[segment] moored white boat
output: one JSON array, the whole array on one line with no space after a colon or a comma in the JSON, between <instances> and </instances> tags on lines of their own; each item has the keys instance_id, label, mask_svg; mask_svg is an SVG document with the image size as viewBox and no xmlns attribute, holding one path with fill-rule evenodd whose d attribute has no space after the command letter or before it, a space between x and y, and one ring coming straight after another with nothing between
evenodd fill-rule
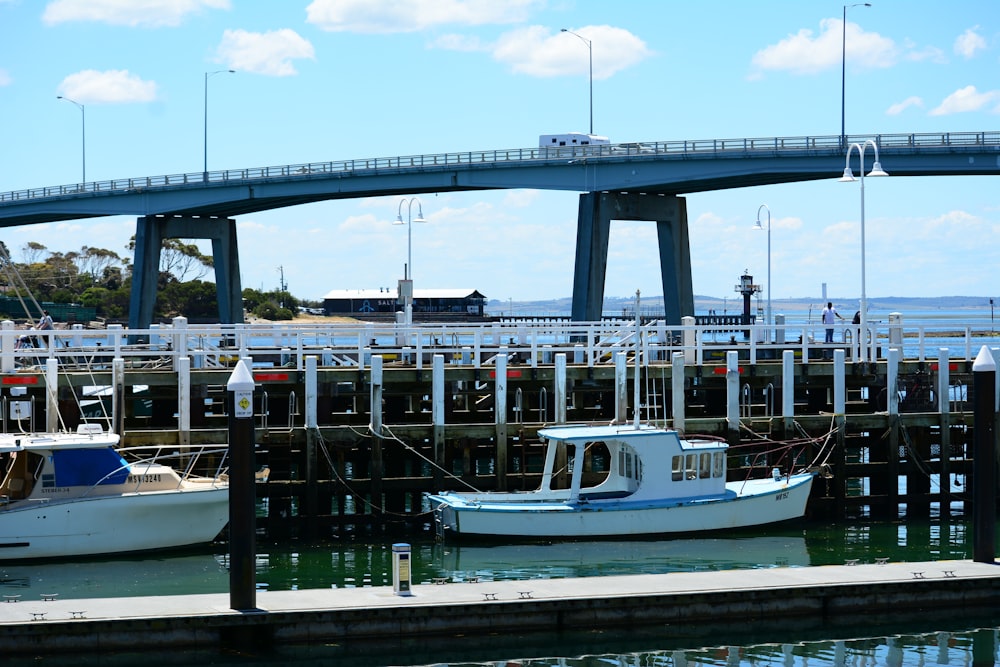
<instances>
[{"instance_id":1,"label":"moored white boat","mask_svg":"<svg viewBox=\"0 0 1000 667\"><path fill-rule=\"evenodd\" d=\"M190 474L206 451L198 446L183 452L185 471L179 471L162 463L159 456L143 456L135 449L120 450L118 434L104 432L100 425L82 424L75 433L0 434L0 462L3 480L0 486L0 560L70 557L155 550L208 543L218 535L228 521L228 480L224 467L226 448L212 448L218 462L211 477Z\"/></svg>"},{"instance_id":2,"label":"moored white boat","mask_svg":"<svg viewBox=\"0 0 1000 667\"><path fill-rule=\"evenodd\" d=\"M815 473L811 472L783 475L777 469L765 478L726 482L726 442L704 439L681 439L676 431L643 425L577 426L552 427L539 430L538 435L548 443L539 489L527 492L445 492L429 495L440 535L458 537L579 538L677 534L732 529L775 523L803 517ZM588 472L584 481L584 467L592 467L595 460L602 461L601 472Z\"/></svg>"}]
</instances>

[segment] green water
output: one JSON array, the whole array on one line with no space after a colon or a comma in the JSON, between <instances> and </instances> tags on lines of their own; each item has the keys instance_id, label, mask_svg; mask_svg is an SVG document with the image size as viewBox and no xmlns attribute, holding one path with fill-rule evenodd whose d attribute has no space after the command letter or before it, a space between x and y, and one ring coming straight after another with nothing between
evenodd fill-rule
<instances>
[{"instance_id":1,"label":"green water","mask_svg":"<svg viewBox=\"0 0 1000 667\"><path fill-rule=\"evenodd\" d=\"M846 561L871 562L883 557L895 562L971 559L972 540L967 522L861 523L770 528L705 538L484 545L459 545L411 541L412 580L415 585L443 577L456 581L582 577L683 571L842 564ZM159 556L36 563L0 564L0 592L31 598L42 593L59 593L61 599L228 592L227 547L221 543L212 549ZM391 585L391 542L341 541L290 545L257 544L256 580L263 595L266 591Z\"/></svg>"},{"instance_id":2,"label":"green water","mask_svg":"<svg viewBox=\"0 0 1000 667\"><path fill-rule=\"evenodd\" d=\"M72 665L114 667L136 664L263 665L431 665L457 667L468 665L581 666L717 665L730 667L843 665L854 666L995 665L1000 613L940 614L903 610L889 618L847 619L846 625L820 626L816 620L791 621L779 629L746 625L675 629L663 627L605 630L597 626L535 636L500 636L284 647L265 655L188 651L159 655L153 664L139 655L75 656ZM415 585L443 577L453 581L582 577L681 571L813 566L885 558L895 562L970 559L973 543L968 522L861 523L786 527L694 539L606 541L501 545L457 545L412 541L411 570ZM0 592L30 598L43 593L59 593L60 599L228 592L225 545L201 551L152 557L42 563L19 563L0 566ZM287 545L257 544L258 602L271 590L391 585L391 544L356 541ZM38 658L9 665L64 665L54 658Z\"/></svg>"}]
</instances>

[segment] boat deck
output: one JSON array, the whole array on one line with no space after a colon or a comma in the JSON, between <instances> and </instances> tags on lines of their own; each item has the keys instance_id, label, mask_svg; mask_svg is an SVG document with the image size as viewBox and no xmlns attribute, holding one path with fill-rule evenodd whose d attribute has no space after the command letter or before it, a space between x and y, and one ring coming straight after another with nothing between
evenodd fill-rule
<instances>
[{"instance_id":1,"label":"boat deck","mask_svg":"<svg viewBox=\"0 0 1000 667\"><path fill-rule=\"evenodd\" d=\"M213 594L126 598L66 599L46 595L36 599L6 595L0 603L0 641L6 654L126 650L140 642L144 648L185 646L215 647L246 643L258 646L320 642L392 641L462 635L471 639L497 633L533 633L572 629L627 627L657 623L673 631L698 624L786 624L793 619L823 625L878 615L950 610L991 609L1000 603L1000 567L996 564L959 561L880 563L803 567L515 581L433 582L412 585L411 596L396 595L392 587L374 587L257 592L255 610L231 610L229 594Z\"/></svg>"}]
</instances>

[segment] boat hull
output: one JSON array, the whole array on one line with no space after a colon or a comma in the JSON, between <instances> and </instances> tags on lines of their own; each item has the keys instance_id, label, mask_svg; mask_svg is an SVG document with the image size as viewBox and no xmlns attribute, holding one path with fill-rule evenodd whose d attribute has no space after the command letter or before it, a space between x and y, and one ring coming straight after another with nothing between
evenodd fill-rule
<instances>
[{"instance_id":1,"label":"boat hull","mask_svg":"<svg viewBox=\"0 0 1000 667\"><path fill-rule=\"evenodd\" d=\"M61 502L25 502L0 512L0 560L73 557L123 553L182 547L207 543L214 539L226 525L229 517L228 486L207 486L201 489L148 492L78 498Z\"/></svg>"},{"instance_id":2,"label":"boat hull","mask_svg":"<svg viewBox=\"0 0 1000 667\"><path fill-rule=\"evenodd\" d=\"M765 479L728 484L724 497L672 501L660 503L630 503L626 501L544 502L518 501L515 494L479 494L474 498L463 498L461 494L441 494L428 496L434 510L439 533L444 537L586 538L678 534L742 528L782 522L804 516L814 475L802 474L779 480Z\"/></svg>"}]
</instances>

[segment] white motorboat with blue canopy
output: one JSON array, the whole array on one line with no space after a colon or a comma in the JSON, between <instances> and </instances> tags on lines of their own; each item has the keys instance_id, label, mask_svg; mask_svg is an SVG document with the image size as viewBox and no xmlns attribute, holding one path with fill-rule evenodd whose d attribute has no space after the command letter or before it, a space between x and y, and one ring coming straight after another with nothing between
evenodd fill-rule
<instances>
[{"instance_id":1,"label":"white motorboat with blue canopy","mask_svg":"<svg viewBox=\"0 0 1000 667\"><path fill-rule=\"evenodd\" d=\"M104 431L100 424L81 424L75 432L23 434L0 434L0 560L72 557L156 550L208 543L217 537L228 521L228 478L225 471L226 447L170 448L169 453L158 447L150 456L150 448L119 448L119 435ZM180 457L184 467L181 472L163 463L162 456ZM196 475L194 471L207 465L212 467L212 474Z\"/></svg>"},{"instance_id":2,"label":"white motorboat with blue canopy","mask_svg":"<svg viewBox=\"0 0 1000 667\"><path fill-rule=\"evenodd\" d=\"M815 473L782 474L777 468L764 478L727 482L727 443L715 439L682 439L676 431L645 425L628 425L569 425L539 429L538 434L547 444L540 487L526 492L443 492L429 495L439 534L444 537L586 538L697 533L770 524L803 517Z\"/></svg>"}]
</instances>

